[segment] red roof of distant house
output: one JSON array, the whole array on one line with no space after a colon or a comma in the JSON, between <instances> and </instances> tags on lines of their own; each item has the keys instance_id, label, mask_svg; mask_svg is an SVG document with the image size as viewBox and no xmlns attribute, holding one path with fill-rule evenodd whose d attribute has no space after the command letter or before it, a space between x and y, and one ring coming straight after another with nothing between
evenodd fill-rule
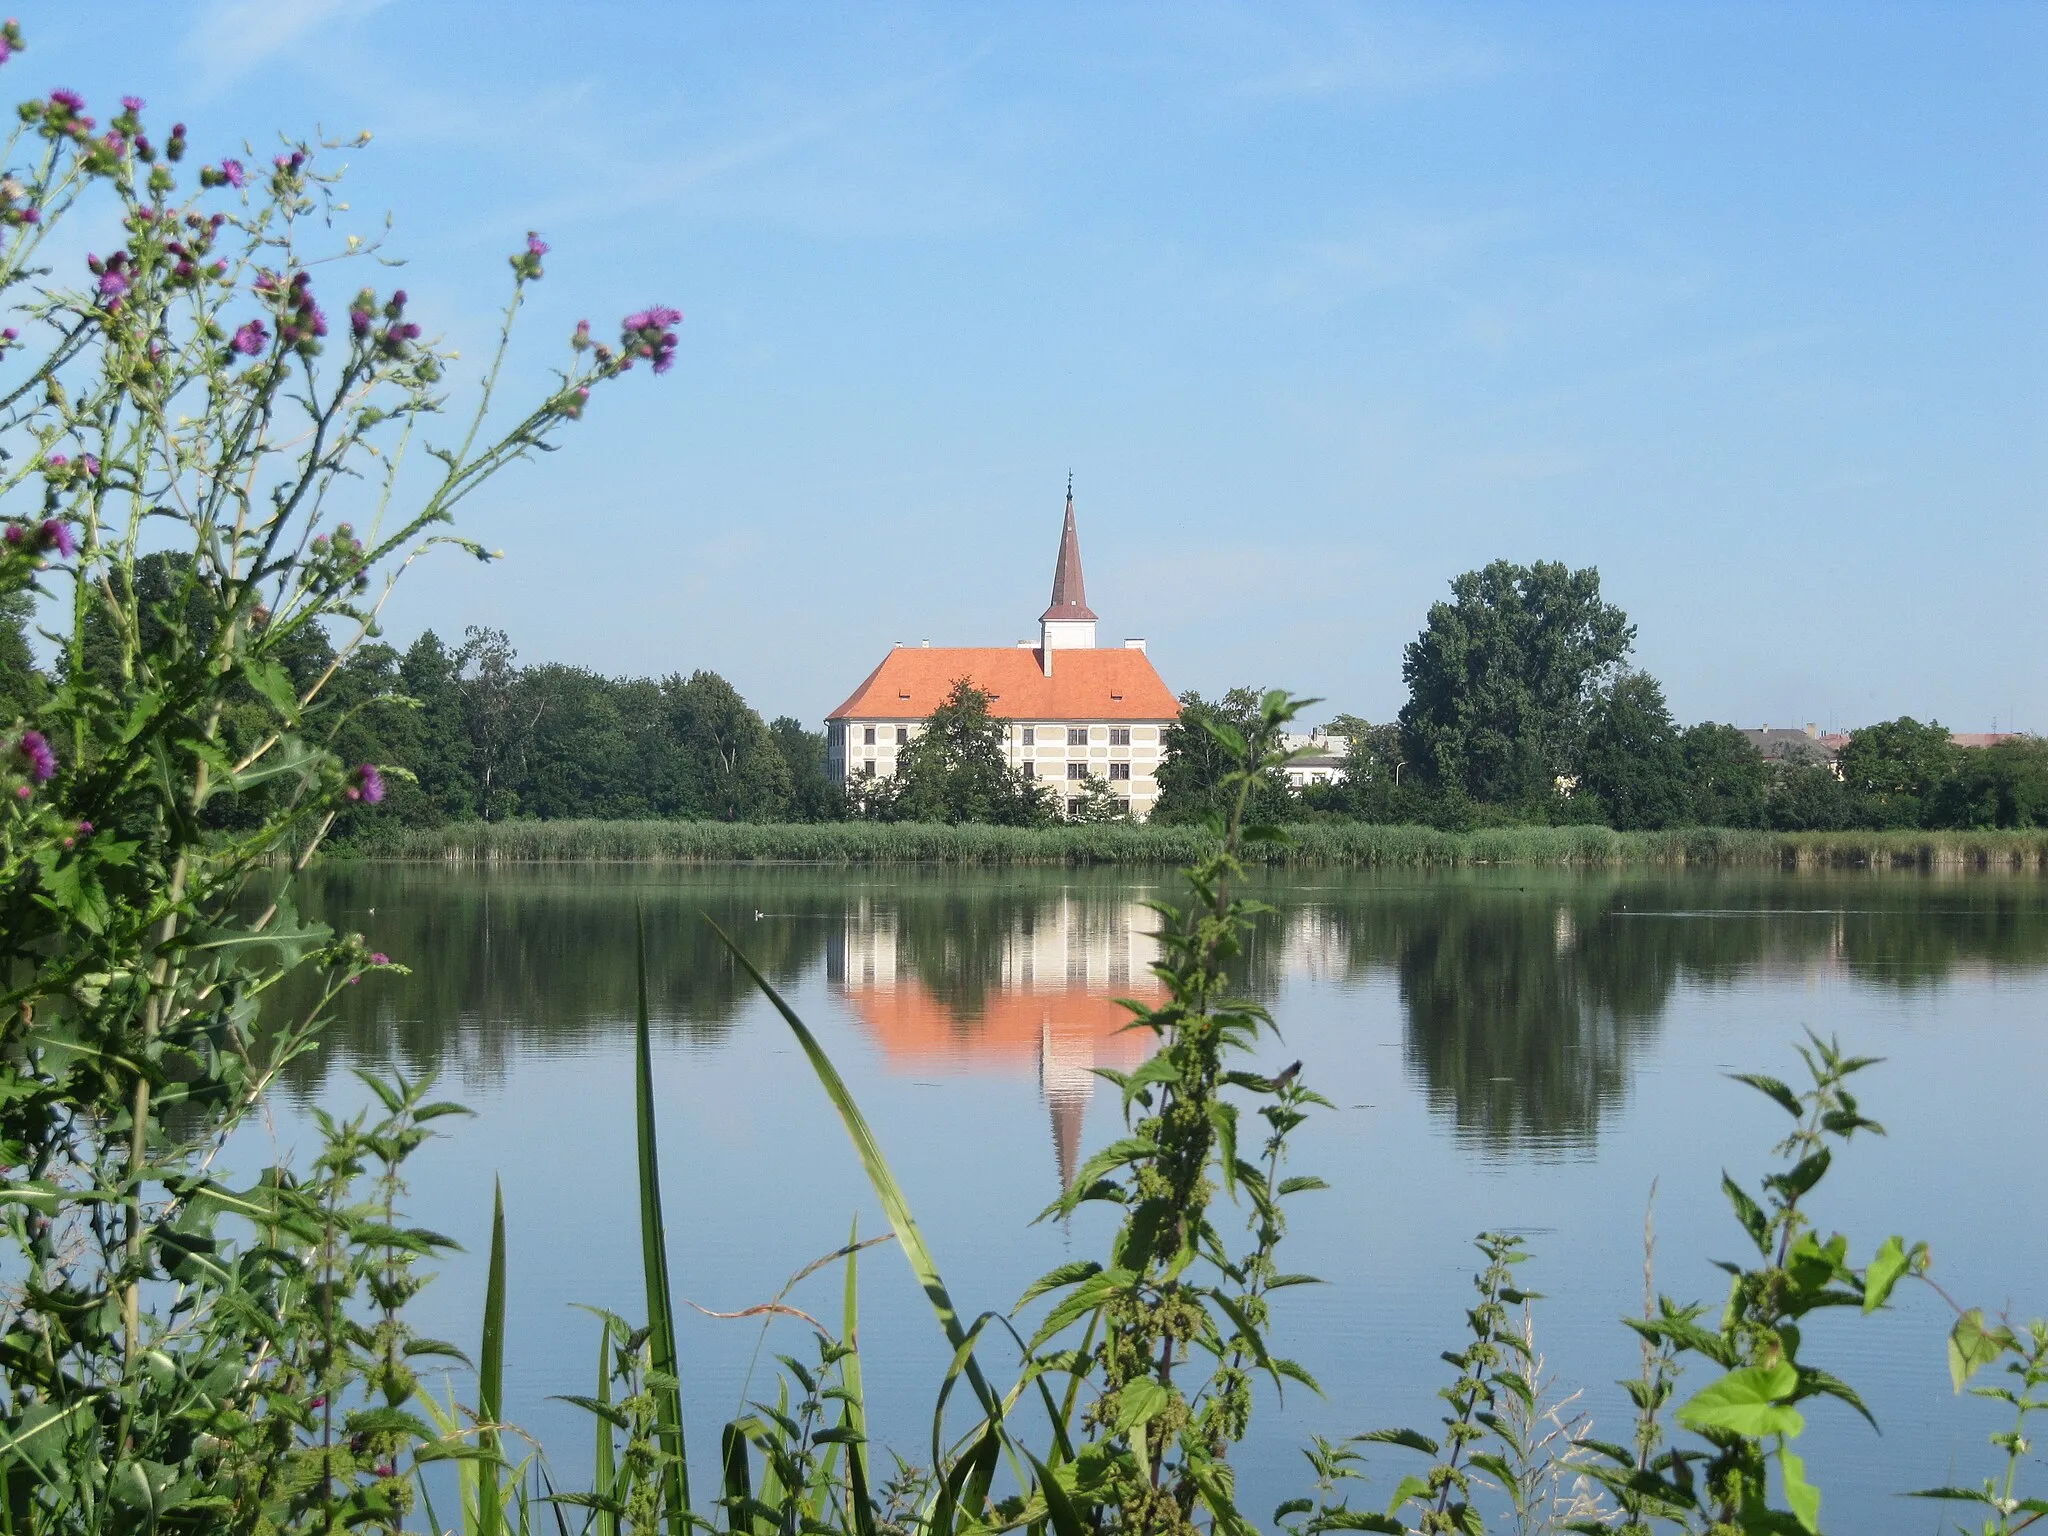
<instances>
[{"instance_id":1,"label":"red roof of distant house","mask_svg":"<svg viewBox=\"0 0 2048 1536\"><path fill-rule=\"evenodd\" d=\"M1144 652L1128 648L1054 649L1052 676L1044 675L1038 649L1018 646L1007 648L953 648L897 647L828 719L855 717L921 719L933 713L963 676L990 695L989 713L996 718L1034 720L1169 720L1177 717L1179 705Z\"/></svg>"}]
</instances>

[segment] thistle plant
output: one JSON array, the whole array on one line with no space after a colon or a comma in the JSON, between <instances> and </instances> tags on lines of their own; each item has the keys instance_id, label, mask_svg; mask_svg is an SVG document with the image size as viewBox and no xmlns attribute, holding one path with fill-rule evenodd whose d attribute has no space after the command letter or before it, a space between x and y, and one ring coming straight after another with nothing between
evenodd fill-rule
<instances>
[{"instance_id":1,"label":"thistle plant","mask_svg":"<svg viewBox=\"0 0 2048 1536\"><path fill-rule=\"evenodd\" d=\"M466 412L448 421L456 354L424 334L404 290L382 286L377 242L348 235L329 143L286 143L263 164L247 149L200 165L184 124L158 125L132 96L103 126L76 93L60 90L21 104L0 180L0 599L29 598L56 666L22 715L0 723L0 1146L7 1255L0 1263L0 1478L12 1530L327 1529L344 1518L394 1524L398 1495L367 1503L417 1424L357 1429L346 1465L334 1449L349 1414L394 1412L410 1391L401 1314L427 1241L344 1208L344 1193L370 1164L395 1169L423 1122L410 1086L393 1088L406 1129L334 1123L308 1185L281 1169L232 1192L214 1167L226 1138L316 1033L338 991L389 964L367 939L299 919L292 884L341 817L372 814L401 765L351 761L338 750L351 718L328 687L352 651L374 636L394 581L425 551L441 543L486 559L484 546L447 528L457 507L512 462L546 448L587 409L591 389L645 362L662 372L676 350L673 310L629 315L615 347L579 329L554 380L527 409L499 409L514 319L548 252L536 234L513 251L505 321ZM53 229L74 214L114 232L118 246L67 270L50 265ZM321 1352L296 1357L285 1346L305 1307L322 1320ZM310 1003L288 1012L278 983L302 967L318 974ZM309 1484L297 1470L316 1446L326 1468ZM24 46L9 22L0 59Z\"/></svg>"}]
</instances>

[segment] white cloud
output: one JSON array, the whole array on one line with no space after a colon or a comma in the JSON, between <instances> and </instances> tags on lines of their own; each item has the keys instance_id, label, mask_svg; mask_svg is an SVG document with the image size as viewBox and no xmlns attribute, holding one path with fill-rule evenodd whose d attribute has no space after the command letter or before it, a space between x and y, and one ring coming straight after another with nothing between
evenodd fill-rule
<instances>
[{"instance_id":1,"label":"white cloud","mask_svg":"<svg viewBox=\"0 0 2048 1536\"><path fill-rule=\"evenodd\" d=\"M333 22L355 20L383 7L390 0L213 0L205 8L187 40L186 49L201 62L203 89L218 89L234 81Z\"/></svg>"}]
</instances>

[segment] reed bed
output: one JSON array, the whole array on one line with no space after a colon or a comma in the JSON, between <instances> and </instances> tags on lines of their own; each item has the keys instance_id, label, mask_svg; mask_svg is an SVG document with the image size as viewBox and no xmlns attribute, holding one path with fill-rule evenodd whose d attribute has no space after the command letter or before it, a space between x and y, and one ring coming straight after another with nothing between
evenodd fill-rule
<instances>
[{"instance_id":1,"label":"reed bed","mask_svg":"<svg viewBox=\"0 0 2048 1536\"><path fill-rule=\"evenodd\" d=\"M1211 846L1210 834L1197 827L1106 824L1029 828L901 823L756 824L695 821L564 821L454 824L432 829L399 829L347 851L357 856L461 863L636 862L1006 865L1187 865ZM2048 871L2048 831L1780 833L1727 829L1618 832L1599 826L1521 826L1449 832L1418 826L1317 823L1293 827L1291 843L1249 847L1246 857L1274 864L1368 867L1570 866L1763 867L1807 870Z\"/></svg>"}]
</instances>

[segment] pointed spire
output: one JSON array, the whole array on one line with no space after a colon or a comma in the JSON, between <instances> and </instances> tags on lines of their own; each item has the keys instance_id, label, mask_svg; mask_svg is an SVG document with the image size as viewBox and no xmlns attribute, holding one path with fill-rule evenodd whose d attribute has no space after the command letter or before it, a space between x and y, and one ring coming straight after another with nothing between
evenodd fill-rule
<instances>
[{"instance_id":1,"label":"pointed spire","mask_svg":"<svg viewBox=\"0 0 2048 1536\"><path fill-rule=\"evenodd\" d=\"M1070 472L1063 530L1052 588L1050 605L1041 617L1041 621L1095 621L1098 616L1087 606L1074 510L1072 477Z\"/></svg>"}]
</instances>

